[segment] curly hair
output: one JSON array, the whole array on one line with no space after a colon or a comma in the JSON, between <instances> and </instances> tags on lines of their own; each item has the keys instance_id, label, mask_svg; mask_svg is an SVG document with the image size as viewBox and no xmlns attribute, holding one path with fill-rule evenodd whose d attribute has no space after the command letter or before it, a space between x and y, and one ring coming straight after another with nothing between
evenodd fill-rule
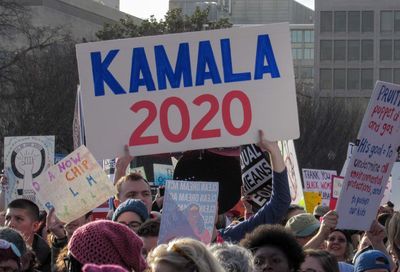
<instances>
[{"instance_id":1,"label":"curly hair","mask_svg":"<svg viewBox=\"0 0 400 272\"><path fill-rule=\"evenodd\" d=\"M285 254L287 258L289 263L289 267L297 271L300 267L305 258L303 249L292 234L281 225L262 225L257 227L253 232L246 234L245 238L239 243L244 247L254 252L260 247L269 246L275 247L281 250Z\"/></svg>"}]
</instances>

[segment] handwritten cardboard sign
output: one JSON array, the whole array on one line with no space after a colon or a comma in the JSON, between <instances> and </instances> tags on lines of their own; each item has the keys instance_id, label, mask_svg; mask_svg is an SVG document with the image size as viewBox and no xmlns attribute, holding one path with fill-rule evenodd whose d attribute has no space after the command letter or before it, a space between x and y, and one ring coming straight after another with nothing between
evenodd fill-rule
<instances>
[{"instance_id":1,"label":"handwritten cardboard sign","mask_svg":"<svg viewBox=\"0 0 400 272\"><path fill-rule=\"evenodd\" d=\"M252 27L194 32L87 43L77 45L77 55L84 116L86 144L97 159L112 158L121 153L124 144L129 144L131 152L134 156L180 151L239 145L253 143L258 140L258 130L263 129L270 140L292 139L299 137L299 130L289 27L288 23L281 23Z\"/></svg>"},{"instance_id":2,"label":"handwritten cardboard sign","mask_svg":"<svg viewBox=\"0 0 400 272\"><path fill-rule=\"evenodd\" d=\"M165 243L175 238L182 237L190 237L199 240L206 244L210 244L211 240L217 208L218 193L219 187L217 182L182 181L174 180L168 180L166 183L166 189L164 198L163 211L161 222L158 244Z\"/></svg>"},{"instance_id":3,"label":"handwritten cardboard sign","mask_svg":"<svg viewBox=\"0 0 400 272\"><path fill-rule=\"evenodd\" d=\"M358 142L353 150L350 162L346 172L341 193L337 205L337 211L339 215L338 228L347 229L351 229L368 230L376 214L385 190L386 185L394 163L397 157L397 150L400 144L400 86L394 84L378 81L371 96L370 101L362 122L358 136Z\"/></svg>"},{"instance_id":4,"label":"handwritten cardboard sign","mask_svg":"<svg viewBox=\"0 0 400 272\"><path fill-rule=\"evenodd\" d=\"M45 171L33 183L33 187L39 199L47 211L54 207L58 218L67 223L72 221L92 210L102 204L111 196L116 194L116 190L106 174L90 152L85 146L81 146L58 163Z\"/></svg>"},{"instance_id":5,"label":"handwritten cardboard sign","mask_svg":"<svg viewBox=\"0 0 400 272\"><path fill-rule=\"evenodd\" d=\"M22 198L28 199L39 205L41 204L38 200L32 187L32 182L37 180L40 174L54 164L54 156L55 136L23 136L19 137L4 137L4 164L8 180L8 186L6 189L6 203L8 203L15 199Z\"/></svg>"},{"instance_id":6,"label":"handwritten cardboard sign","mask_svg":"<svg viewBox=\"0 0 400 272\"><path fill-rule=\"evenodd\" d=\"M336 171L332 170L307 169L302 169L304 185L304 192L320 192L322 197L322 202L321 204L325 206L329 206L331 195L331 177L337 175Z\"/></svg>"}]
</instances>

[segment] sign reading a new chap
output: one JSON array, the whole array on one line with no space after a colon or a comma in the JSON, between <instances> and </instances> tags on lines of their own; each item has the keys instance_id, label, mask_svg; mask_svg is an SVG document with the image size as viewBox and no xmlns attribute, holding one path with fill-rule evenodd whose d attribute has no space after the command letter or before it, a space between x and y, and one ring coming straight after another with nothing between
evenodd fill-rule
<instances>
[{"instance_id":1,"label":"sign reading a new chap","mask_svg":"<svg viewBox=\"0 0 400 272\"><path fill-rule=\"evenodd\" d=\"M299 130L293 68L288 23L261 26L175 34L88 43L77 45L77 55L81 87L86 140L87 145L97 159L111 158L121 153L124 144L129 144L131 153L137 155L144 155L198 149L238 145L258 142L258 129L264 129L267 138L271 140L299 138Z\"/></svg>"}]
</instances>

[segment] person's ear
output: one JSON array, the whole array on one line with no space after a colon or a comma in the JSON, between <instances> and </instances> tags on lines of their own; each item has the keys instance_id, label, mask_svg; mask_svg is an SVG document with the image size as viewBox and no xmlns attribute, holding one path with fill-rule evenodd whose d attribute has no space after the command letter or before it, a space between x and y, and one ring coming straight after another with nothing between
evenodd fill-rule
<instances>
[{"instance_id":1,"label":"person's ear","mask_svg":"<svg viewBox=\"0 0 400 272\"><path fill-rule=\"evenodd\" d=\"M114 202L114 207L117 208L119 206L120 202L117 198L114 198L113 204Z\"/></svg>"},{"instance_id":2,"label":"person's ear","mask_svg":"<svg viewBox=\"0 0 400 272\"><path fill-rule=\"evenodd\" d=\"M34 233L35 231L35 233L39 230L41 226L41 222L40 221L37 221L33 222L32 227Z\"/></svg>"}]
</instances>

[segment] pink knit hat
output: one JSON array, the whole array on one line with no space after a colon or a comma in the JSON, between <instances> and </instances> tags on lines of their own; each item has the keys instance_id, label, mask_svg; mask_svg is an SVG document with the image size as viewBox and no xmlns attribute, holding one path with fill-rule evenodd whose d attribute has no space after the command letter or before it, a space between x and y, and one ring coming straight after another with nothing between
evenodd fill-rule
<instances>
[{"instance_id":1,"label":"pink knit hat","mask_svg":"<svg viewBox=\"0 0 400 272\"><path fill-rule=\"evenodd\" d=\"M119 265L130 270L134 269L135 271L140 272L144 270L147 266L146 262L141 254L143 243L141 239L129 228L122 224L106 220L98 220L82 226L76 230L69 241L68 248L73 257L83 265L89 263L101 265L104 264L114 264Z\"/></svg>"},{"instance_id":2,"label":"pink knit hat","mask_svg":"<svg viewBox=\"0 0 400 272\"><path fill-rule=\"evenodd\" d=\"M126 269L118 265L101 265L89 264L85 264L83 267L82 271L85 272L129 272Z\"/></svg>"}]
</instances>

